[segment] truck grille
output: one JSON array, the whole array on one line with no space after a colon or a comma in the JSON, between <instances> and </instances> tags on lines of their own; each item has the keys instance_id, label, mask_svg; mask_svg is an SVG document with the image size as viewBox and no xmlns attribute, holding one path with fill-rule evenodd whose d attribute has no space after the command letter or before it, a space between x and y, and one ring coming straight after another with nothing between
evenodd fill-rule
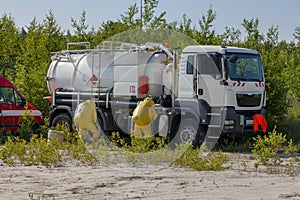
<instances>
[{"instance_id":1,"label":"truck grille","mask_svg":"<svg viewBox=\"0 0 300 200\"><path fill-rule=\"evenodd\" d=\"M255 107L260 105L261 101L261 94L254 93L256 94L248 93L243 93L241 94L236 94L236 98L238 106L241 107Z\"/></svg>"}]
</instances>

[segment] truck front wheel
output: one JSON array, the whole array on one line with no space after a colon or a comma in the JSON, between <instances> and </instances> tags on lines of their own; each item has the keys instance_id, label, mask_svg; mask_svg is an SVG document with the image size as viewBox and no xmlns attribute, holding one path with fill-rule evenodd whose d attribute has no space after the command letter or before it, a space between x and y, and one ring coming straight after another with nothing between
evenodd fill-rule
<instances>
[{"instance_id":1,"label":"truck front wheel","mask_svg":"<svg viewBox=\"0 0 300 200\"><path fill-rule=\"evenodd\" d=\"M170 142L169 140L169 144L171 148L173 148L177 145L178 146L181 144L189 142L193 145L193 148L199 148L203 142L206 134L206 130L204 126L200 125L198 126L197 120L189 119L185 119L183 120L182 120L179 126L179 128L176 134Z\"/></svg>"},{"instance_id":2,"label":"truck front wheel","mask_svg":"<svg viewBox=\"0 0 300 200\"><path fill-rule=\"evenodd\" d=\"M72 129L72 122L71 118L68 114L64 113L57 115L53 120L52 125L53 127L60 126L65 126L71 133Z\"/></svg>"},{"instance_id":3,"label":"truck front wheel","mask_svg":"<svg viewBox=\"0 0 300 200\"><path fill-rule=\"evenodd\" d=\"M181 144L193 141L197 133L197 124L194 120L190 119L184 119L178 124L178 128L176 128L173 134L170 138L169 136L169 146L173 149L180 145Z\"/></svg>"},{"instance_id":4,"label":"truck front wheel","mask_svg":"<svg viewBox=\"0 0 300 200\"><path fill-rule=\"evenodd\" d=\"M175 141L177 141L179 143L183 143L192 142L194 139L197 133L197 126L194 120L190 119L185 119L180 123L179 128L179 129L175 137Z\"/></svg>"}]
</instances>

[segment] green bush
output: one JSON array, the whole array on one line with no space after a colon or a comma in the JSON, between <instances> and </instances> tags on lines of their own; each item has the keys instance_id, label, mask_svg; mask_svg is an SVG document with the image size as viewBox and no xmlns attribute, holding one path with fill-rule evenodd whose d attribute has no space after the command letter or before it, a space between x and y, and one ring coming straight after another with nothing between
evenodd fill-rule
<instances>
[{"instance_id":1,"label":"green bush","mask_svg":"<svg viewBox=\"0 0 300 200\"><path fill-rule=\"evenodd\" d=\"M192 145L176 160L172 163L173 166L188 167L189 167L196 170L203 171L213 171L222 170L229 167L224 166L227 162L228 161L228 157L224 154L220 152L216 153L205 153L206 151L205 145L202 145L201 148L193 149Z\"/></svg>"},{"instance_id":2,"label":"green bush","mask_svg":"<svg viewBox=\"0 0 300 200\"><path fill-rule=\"evenodd\" d=\"M22 161L26 160L25 156L26 152L26 141L17 137L16 138L8 137L5 143L5 144L0 147L0 160L2 160L5 164L10 165L14 165L18 160L22 162Z\"/></svg>"},{"instance_id":3,"label":"green bush","mask_svg":"<svg viewBox=\"0 0 300 200\"><path fill-rule=\"evenodd\" d=\"M34 135L27 142L25 139L18 137L8 137L4 145L0 146L0 158L5 164L10 165L20 164L31 165L36 165L55 166L61 162L62 162L64 158L69 159L69 158L77 160L83 163L91 163L95 162L94 156L89 152L88 152L76 133L67 133L65 141L61 145L56 138L49 141L42 136Z\"/></svg>"},{"instance_id":4,"label":"green bush","mask_svg":"<svg viewBox=\"0 0 300 200\"><path fill-rule=\"evenodd\" d=\"M254 140L253 148L252 152L255 157L257 161L254 164L254 166L257 170L260 164L267 166L267 170L272 173L275 172L280 172L283 170L279 167L283 167L287 168L283 171L294 172L294 165L297 159L296 160L295 154L298 148L295 144L294 146L291 138L288 142L285 134L279 133L274 129L272 132L268 132L265 136L257 136ZM283 163L283 158L279 154L279 152L283 152L287 155L290 156L287 163L283 164L283 166L279 166Z\"/></svg>"},{"instance_id":5,"label":"green bush","mask_svg":"<svg viewBox=\"0 0 300 200\"><path fill-rule=\"evenodd\" d=\"M25 113L25 115L21 118L21 122L18 129L18 134L21 139L25 139L23 140L29 141L32 136L37 133L38 133L38 127L35 121L31 115L30 117L30 112L28 109Z\"/></svg>"},{"instance_id":6,"label":"green bush","mask_svg":"<svg viewBox=\"0 0 300 200\"><path fill-rule=\"evenodd\" d=\"M149 163L155 164L160 163L171 163L171 166L188 167L197 170L222 170L226 168L225 165L227 161L227 156L219 152L215 153L206 153L206 146L204 145L199 149L193 149L192 145L188 143L180 145L180 149L178 146L172 150L168 147L165 138L148 137L150 138L138 138L131 136L129 141L124 140L118 133L113 133L110 139L113 145L117 146L121 150L118 153L119 158L125 158L127 162L133 165Z\"/></svg>"},{"instance_id":7,"label":"green bush","mask_svg":"<svg viewBox=\"0 0 300 200\"><path fill-rule=\"evenodd\" d=\"M286 136L281 133L277 133L275 129L273 131L263 136L259 135L255 138L254 139L254 143L252 152L257 158L259 162L260 163L266 165L276 165L282 162L282 159L278 156L278 151L284 148L286 141Z\"/></svg>"}]
</instances>

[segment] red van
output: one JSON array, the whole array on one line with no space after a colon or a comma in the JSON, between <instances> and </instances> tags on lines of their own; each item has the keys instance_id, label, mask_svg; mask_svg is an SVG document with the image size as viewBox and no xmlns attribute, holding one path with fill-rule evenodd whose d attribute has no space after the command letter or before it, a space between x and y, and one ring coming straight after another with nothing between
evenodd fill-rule
<instances>
[{"instance_id":1,"label":"red van","mask_svg":"<svg viewBox=\"0 0 300 200\"><path fill-rule=\"evenodd\" d=\"M1 76L0 77L0 131L3 131L8 132L6 131L16 132L21 121L22 116L24 116L26 111L30 113L30 114L36 122L39 125L43 123L42 114L35 106L28 102L22 94L22 93L18 91L16 87L9 81L5 78Z\"/></svg>"}]
</instances>

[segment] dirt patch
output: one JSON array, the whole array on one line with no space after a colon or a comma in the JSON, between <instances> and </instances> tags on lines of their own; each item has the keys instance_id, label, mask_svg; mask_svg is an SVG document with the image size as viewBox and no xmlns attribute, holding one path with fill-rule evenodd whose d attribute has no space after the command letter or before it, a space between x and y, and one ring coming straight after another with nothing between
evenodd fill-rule
<instances>
[{"instance_id":1,"label":"dirt patch","mask_svg":"<svg viewBox=\"0 0 300 200\"><path fill-rule=\"evenodd\" d=\"M43 166L6 166L1 163L0 170L0 199L72 199L203 199L207 200L212 199L228 199L232 200L237 199L287 199L291 200L300 199L300 175L294 175L292 176L284 173L274 174L266 173L263 169L257 170L253 167L255 160L251 155L245 154L228 154L229 158L229 169L222 171L196 171L185 168L178 168L156 165L151 165L135 167L125 163L120 163L108 166L100 163L92 166L78 165L71 162L64 163L58 167L52 168L47 168Z\"/></svg>"}]
</instances>

